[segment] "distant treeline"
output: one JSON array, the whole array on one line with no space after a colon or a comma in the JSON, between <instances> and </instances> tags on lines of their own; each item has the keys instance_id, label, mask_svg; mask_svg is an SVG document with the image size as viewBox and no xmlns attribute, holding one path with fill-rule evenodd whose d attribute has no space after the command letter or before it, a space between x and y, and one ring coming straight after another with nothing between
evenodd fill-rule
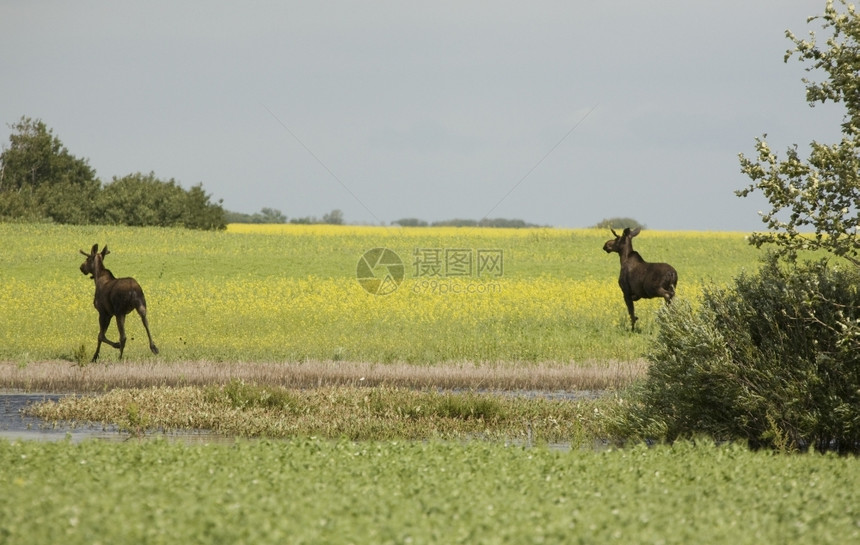
<instances>
[{"instance_id":1,"label":"distant treeline","mask_svg":"<svg viewBox=\"0 0 860 545\"><path fill-rule=\"evenodd\" d=\"M543 226L526 222L520 219L491 218L484 218L480 220L464 219L453 219L434 222L430 223L426 221L415 218L404 218L391 222L391 224L406 227L435 227L439 226L450 227L480 227L503 228L524 228L543 227Z\"/></svg>"},{"instance_id":2,"label":"distant treeline","mask_svg":"<svg viewBox=\"0 0 860 545\"><path fill-rule=\"evenodd\" d=\"M260 212L251 214L232 212L226 212L226 223L246 223L269 224L277 223L310 224L344 224L345 220L342 212L336 209L319 219L315 217L288 218L279 210L271 208L262 208ZM476 227L499 228L536 228L548 226L529 223L520 219L492 218L485 218L480 220L466 219L455 219L431 222L415 218L403 218L390 223L401 227ZM602 220L590 228L604 229L645 228L645 225L632 218L622 217L615 217Z\"/></svg>"},{"instance_id":3,"label":"distant treeline","mask_svg":"<svg viewBox=\"0 0 860 545\"><path fill-rule=\"evenodd\" d=\"M269 208L262 208L260 212L251 214L232 212L226 212L227 223L282 223L305 224L345 224L343 212L336 209L322 216L322 218L310 217L288 218L280 210ZM505 219L501 218L476 220L466 219L456 219L441 221L429 222L415 218L403 218L390 223L402 227L422 227L439 226L472 227L518 228L541 227L518 219Z\"/></svg>"},{"instance_id":4,"label":"distant treeline","mask_svg":"<svg viewBox=\"0 0 860 545\"><path fill-rule=\"evenodd\" d=\"M233 212L226 212L226 223L274 224L282 224L286 223L299 224L332 224L339 225L344 224L344 217L342 211L338 209L333 210L319 218L312 216L292 218L289 219L279 210L271 208L262 208L260 212L252 214Z\"/></svg>"},{"instance_id":5,"label":"distant treeline","mask_svg":"<svg viewBox=\"0 0 860 545\"><path fill-rule=\"evenodd\" d=\"M454 219L429 223L426 221L415 218L405 218L394 221L391 224L406 227L451 226L458 227L480 227L503 228L528 228L545 227L547 226L525 222L524 220L499 218L492 219L486 218L480 220L462 219ZM641 224L635 219L624 217L622 218L616 217L614 218L604 219L591 227L594 228L617 229L632 228L630 229L640 228L644 229L645 225Z\"/></svg>"}]
</instances>

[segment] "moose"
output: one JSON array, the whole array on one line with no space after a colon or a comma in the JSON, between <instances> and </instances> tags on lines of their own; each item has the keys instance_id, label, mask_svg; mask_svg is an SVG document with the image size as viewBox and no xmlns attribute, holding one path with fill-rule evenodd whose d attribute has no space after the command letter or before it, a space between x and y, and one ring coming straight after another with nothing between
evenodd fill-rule
<instances>
[{"instance_id":1,"label":"moose","mask_svg":"<svg viewBox=\"0 0 860 545\"><path fill-rule=\"evenodd\" d=\"M119 356L121 360L126 341L125 327L125 318L132 310L136 310L140 316L148 337L152 354L158 354L158 349L152 339L147 318L146 302L142 288L136 280L130 277L116 278L109 270L104 267L104 257L110 253L106 244L100 253L96 243L89 253L79 250L87 259L81 264L80 269L83 275L91 275L95 283L94 307L99 311L99 324L100 328L97 346L91 362L97 361L102 342L119 349ZM107 339L105 333L115 315L119 336L119 343Z\"/></svg>"},{"instance_id":2,"label":"moose","mask_svg":"<svg viewBox=\"0 0 860 545\"><path fill-rule=\"evenodd\" d=\"M618 282L623 294L631 321L631 331L635 331L635 324L638 319L634 312L634 302L642 298L663 297L668 305L674 296L678 277L676 270L670 265L666 263L648 263L632 248L632 239L640 233L640 229L625 228L621 235L610 229L615 238L606 242L603 247L604 251L608 253L617 252L620 256L621 269Z\"/></svg>"}]
</instances>

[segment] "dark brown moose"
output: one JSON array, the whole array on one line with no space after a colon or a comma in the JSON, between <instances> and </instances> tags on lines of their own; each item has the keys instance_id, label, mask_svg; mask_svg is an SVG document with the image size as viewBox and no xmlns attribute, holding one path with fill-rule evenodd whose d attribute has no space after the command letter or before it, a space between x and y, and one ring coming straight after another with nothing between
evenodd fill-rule
<instances>
[{"instance_id":1,"label":"dark brown moose","mask_svg":"<svg viewBox=\"0 0 860 545\"><path fill-rule=\"evenodd\" d=\"M626 227L620 237L612 228L611 231L615 238L606 242L603 248L607 253L615 252L620 255L621 268L618 282L623 294L631 321L631 330L635 332L635 324L638 319L635 315L633 302L643 298L663 297L668 305L674 296L678 277L676 270L670 265L666 263L648 263L632 248L632 239L640 233L640 228L632 230Z\"/></svg>"},{"instance_id":2,"label":"dark brown moose","mask_svg":"<svg viewBox=\"0 0 860 545\"><path fill-rule=\"evenodd\" d=\"M99 324L100 328L97 345L92 361L97 361L102 341L119 350L119 356L121 360L126 341L125 327L125 318L132 310L136 310L140 316L148 336L151 350L153 354L158 354L158 350L152 339L147 318L146 302L142 288L134 278L127 277L117 279L104 265L103 260L110 252L106 246L98 253L98 245L94 244L90 253L80 250L87 258L80 267L81 273L91 275L95 283L95 291L94 304L99 313ZM119 342L113 342L107 339L105 333L115 315L119 336Z\"/></svg>"}]
</instances>

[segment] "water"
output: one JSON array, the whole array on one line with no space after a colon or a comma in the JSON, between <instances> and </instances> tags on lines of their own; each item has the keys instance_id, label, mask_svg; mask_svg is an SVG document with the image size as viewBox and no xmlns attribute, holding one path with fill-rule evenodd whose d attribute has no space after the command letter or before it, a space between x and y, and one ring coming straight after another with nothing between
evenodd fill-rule
<instances>
[{"instance_id":1,"label":"water","mask_svg":"<svg viewBox=\"0 0 860 545\"><path fill-rule=\"evenodd\" d=\"M65 424L56 425L44 421L39 418L23 414L23 410L30 405L47 401L56 401L61 398L62 394L6 393L0 393L0 437L12 440L30 440L53 441L67 438L76 441L93 438L118 440L119 436L118 430L91 424L73 426Z\"/></svg>"},{"instance_id":2,"label":"water","mask_svg":"<svg viewBox=\"0 0 860 545\"><path fill-rule=\"evenodd\" d=\"M86 423L47 422L37 417L25 415L22 411L30 405L50 401L56 401L69 394L28 393L0 392L0 439L15 440L56 441L68 439L73 442L93 439L111 441L124 441L133 437L128 433L119 430L116 426ZM147 432L146 438L162 437L192 443L232 442L233 438L205 431L173 431L169 432Z\"/></svg>"}]
</instances>

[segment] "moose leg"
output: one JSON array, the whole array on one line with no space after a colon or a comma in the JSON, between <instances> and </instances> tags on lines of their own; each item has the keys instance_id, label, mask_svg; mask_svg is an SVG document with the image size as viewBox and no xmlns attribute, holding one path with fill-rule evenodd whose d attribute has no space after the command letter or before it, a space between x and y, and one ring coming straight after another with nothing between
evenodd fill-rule
<instances>
[{"instance_id":1,"label":"moose leg","mask_svg":"<svg viewBox=\"0 0 860 545\"><path fill-rule=\"evenodd\" d=\"M634 310L634 305L632 296L625 295L624 299L626 304L631 321L631 331L635 331L635 324L638 319L635 315Z\"/></svg>"},{"instance_id":2,"label":"moose leg","mask_svg":"<svg viewBox=\"0 0 860 545\"><path fill-rule=\"evenodd\" d=\"M102 342L106 343L115 348L119 348L119 344L111 341L106 338L105 333L109 326L112 316L108 313L101 313L100 311L99 318L100 331L99 332L96 350L91 361L95 362L98 360L100 349Z\"/></svg>"},{"instance_id":3,"label":"moose leg","mask_svg":"<svg viewBox=\"0 0 860 545\"><path fill-rule=\"evenodd\" d=\"M671 301L675 294L674 290L671 286L668 288L664 288L662 287L657 290L657 294L665 300L666 304L671 304Z\"/></svg>"},{"instance_id":4,"label":"moose leg","mask_svg":"<svg viewBox=\"0 0 860 545\"><path fill-rule=\"evenodd\" d=\"M117 327L119 334L119 343L115 347L119 348L119 359L122 359L122 357L127 338L125 332L125 315L121 313L116 315L116 319Z\"/></svg>"},{"instance_id":5,"label":"moose leg","mask_svg":"<svg viewBox=\"0 0 860 545\"><path fill-rule=\"evenodd\" d=\"M150 332L148 321L146 313L146 308L143 304L136 309L141 318L143 324L147 333L150 345L150 348L153 354L158 354L159 352L158 348L155 345Z\"/></svg>"},{"instance_id":6,"label":"moose leg","mask_svg":"<svg viewBox=\"0 0 860 545\"><path fill-rule=\"evenodd\" d=\"M677 274L672 270L665 275L657 292L659 296L663 297L668 305L675 296L675 289L677 282Z\"/></svg>"},{"instance_id":7,"label":"moose leg","mask_svg":"<svg viewBox=\"0 0 860 545\"><path fill-rule=\"evenodd\" d=\"M100 349L102 342L101 338L103 337L100 333L97 340L97 346L94 354L91 360L91 362L95 362L98 360Z\"/></svg>"}]
</instances>

